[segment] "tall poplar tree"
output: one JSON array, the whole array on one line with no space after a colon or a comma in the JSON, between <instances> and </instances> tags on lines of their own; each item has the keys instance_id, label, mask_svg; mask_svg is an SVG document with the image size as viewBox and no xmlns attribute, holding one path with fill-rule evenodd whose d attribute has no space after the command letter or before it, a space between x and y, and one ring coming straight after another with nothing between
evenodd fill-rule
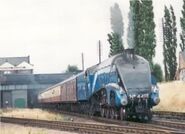
<instances>
[{"instance_id":1,"label":"tall poplar tree","mask_svg":"<svg viewBox=\"0 0 185 134\"><path fill-rule=\"evenodd\" d=\"M130 3L131 9L133 13L134 29L135 48L134 46L136 53L137 54L143 57L148 60L152 65L153 62L153 58L155 55L156 40L155 37L156 37L155 32L155 25L154 21L153 4L152 0L131 0Z\"/></svg>"},{"instance_id":2,"label":"tall poplar tree","mask_svg":"<svg viewBox=\"0 0 185 134\"><path fill-rule=\"evenodd\" d=\"M185 49L185 0L183 0L183 8L181 12L182 13L182 17L180 18L180 22L182 31L180 35L181 42L180 45L181 51L184 51Z\"/></svg>"},{"instance_id":3,"label":"tall poplar tree","mask_svg":"<svg viewBox=\"0 0 185 134\"><path fill-rule=\"evenodd\" d=\"M141 10L140 12L141 6L141 2L138 0L130 0L130 6L129 19L129 23L133 21L133 24L129 24L128 34L129 36L130 32L129 34L130 30L133 30L132 36L134 41L132 42L136 43L134 45L132 44L132 46L130 46L131 44L129 44L129 48L130 47L135 46L134 47L134 48L137 54L139 54L139 37L138 39L141 29ZM130 38L132 37L130 35L129 40L131 40Z\"/></svg>"},{"instance_id":4,"label":"tall poplar tree","mask_svg":"<svg viewBox=\"0 0 185 134\"><path fill-rule=\"evenodd\" d=\"M112 56L119 53L123 52L124 49L123 44L122 38L123 36L124 31L123 30L123 19L121 11L118 4L116 2L113 7L110 8L111 14L111 27L112 31L109 35L108 33L108 41L110 45L110 49L109 56Z\"/></svg>"},{"instance_id":5,"label":"tall poplar tree","mask_svg":"<svg viewBox=\"0 0 185 134\"><path fill-rule=\"evenodd\" d=\"M135 25L133 17L134 17L134 9L132 5L131 7L132 2L130 0L130 10L128 14L129 24L128 22L128 27L127 32L128 30L127 35L127 39L128 47L130 48L134 48L135 46L135 31L134 33L135 29Z\"/></svg>"},{"instance_id":6,"label":"tall poplar tree","mask_svg":"<svg viewBox=\"0 0 185 134\"><path fill-rule=\"evenodd\" d=\"M166 24L166 19L169 19L170 17L169 11L165 6L165 12L164 19L162 19L163 34L163 58L165 59L163 59L165 76L165 78L166 82L169 78L169 73L167 68L168 54L167 47L166 47L168 42L168 38L169 34L166 33L169 31L169 27L168 29L169 26L167 22ZM164 24L164 20L165 18L165 22Z\"/></svg>"},{"instance_id":7,"label":"tall poplar tree","mask_svg":"<svg viewBox=\"0 0 185 134\"><path fill-rule=\"evenodd\" d=\"M170 80L173 80L175 76L177 69L177 59L176 55L177 43L177 36L176 38L177 34L176 36L177 32L176 21L176 17L174 13L174 10L172 6L170 6L171 15L172 19L172 39L171 54L172 60L170 66Z\"/></svg>"},{"instance_id":8,"label":"tall poplar tree","mask_svg":"<svg viewBox=\"0 0 185 134\"><path fill-rule=\"evenodd\" d=\"M129 17L128 36L127 40L129 48L134 48L136 52L136 54L140 55L149 61L151 68L152 71L155 75L158 81L162 81L163 76L161 72L161 68L159 64L154 64L153 62L153 58L155 55L156 39L155 30L154 15L153 11L152 0L130 0L130 11L128 17Z\"/></svg>"},{"instance_id":9,"label":"tall poplar tree","mask_svg":"<svg viewBox=\"0 0 185 134\"><path fill-rule=\"evenodd\" d=\"M164 40L163 49L164 60L165 78L166 81L172 80L174 79L177 68L176 53L177 43L176 34L177 30L176 25L176 19L173 8L174 7L170 6L170 10L165 6L164 14L163 31L163 36Z\"/></svg>"}]
</instances>

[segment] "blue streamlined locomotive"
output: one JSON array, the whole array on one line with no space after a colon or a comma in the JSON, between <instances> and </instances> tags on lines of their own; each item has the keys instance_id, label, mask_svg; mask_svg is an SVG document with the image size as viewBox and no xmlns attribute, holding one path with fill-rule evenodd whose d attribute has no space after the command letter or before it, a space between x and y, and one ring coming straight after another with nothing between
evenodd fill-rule
<instances>
[{"instance_id":1,"label":"blue streamlined locomotive","mask_svg":"<svg viewBox=\"0 0 185 134\"><path fill-rule=\"evenodd\" d=\"M151 108L159 103L159 91L155 79L151 74L151 73L148 61L141 57L140 56L128 53L118 54L99 64L89 68L83 72L54 86L51 87L39 94L38 98L40 102L43 106L52 107L56 107L59 109L89 114L93 115L98 114L103 117L110 118L118 118L122 120L132 118L136 118L142 120L151 120L152 116L151 112Z\"/></svg>"}]
</instances>

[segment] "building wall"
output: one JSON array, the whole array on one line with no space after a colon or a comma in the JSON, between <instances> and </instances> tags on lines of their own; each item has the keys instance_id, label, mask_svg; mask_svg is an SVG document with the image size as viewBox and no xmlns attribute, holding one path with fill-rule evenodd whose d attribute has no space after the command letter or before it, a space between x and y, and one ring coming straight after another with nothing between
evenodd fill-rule
<instances>
[{"instance_id":1,"label":"building wall","mask_svg":"<svg viewBox=\"0 0 185 134\"><path fill-rule=\"evenodd\" d=\"M4 57L0 58L0 74L32 74L33 72L33 66L34 65L30 64L30 58L29 56L27 57Z\"/></svg>"},{"instance_id":2,"label":"building wall","mask_svg":"<svg viewBox=\"0 0 185 134\"><path fill-rule=\"evenodd\" d=\"M185 59L184 54L185 56L185 50L184 52L180 52L179 55L179 69L183 69L184 68L185 70Z\"/></svg>"},{"instance_id":3,"label":"building wall","mask_svg":"<svg viewBox=\"0 0 185 134\"><path fill-rule=\"evenodd\" d=\"M185 81L185 69L182 69L180 72L179 78L181 78L179 79Z\"/></svg>"},{"instance_id":4,"label":"building wall","mask_svg":"<svg viewBox=\"0 0 185 134\"><path fill-rule=\"evenodd\" d=\"M2 107L7 108L8 107L12 107L12 92L10 91L3 91L2 94Z\"/></svg>"},{"instance_id":5,"label":"building wall","mask_svg":"<svg viewBox=\"0 0 185 134\"><path fill-rule=\"evenodd\" d=\"M50 86L52 85L50 84L40 84L36 85L1 85L0 87L0 91L3 92L11 92L12 104L12 105L10 106L15 107L15 100L19 98L22 98L26 100L25 103L26 103L25 107L38 107L39 103L38 105L37 95L43 90L44 90ZM3 107L5 106L4 104Z\"/></svg>"},{"instance_id":6,"label":"building wall","mask_svg":"<svg viewBox=\"0 0 185 134\"><path fill-rule=\"evenodd\" d=\"M67 73L47 74L33 74L33 66L30 62L30 58L29 56L27 57L8 57L0 58L0 107L16 107L20 105L20 106L29 107L37 107L39 104L37 100L38 93L44 90L50 86L58 83L74 75L73 73Z\"/></svg>"},{"instance_id":7,"label":"building wall","mask_svg":"<svg viewBox=\"0 0 185 134\"><path fill-rule=\"evenodd\" d=\"M0 89L0 109L2 106L2 91Z\"/></svg>"},{"instance_id":8,"label":"building wall","mask_svg":"<svg viewBox=\"0 0 185 134\"><path fill-rule=\"evenodd\" d=\"M185 81L185 51L181 52L179 54L179 67L176 74L176 80L181 80Z\"/></svg>"},{"instance_id":9,"label":"building wall","mask_svg":"<svg viewBox=\"0 0 185 134\"><path fill-rule=\"evenodd\" d=\"M17 108L23 108L27 107L27 90L13 90L12 93L12 105L13 103L12 107Z\"/></svg>"},{"instance_id":10,"label":"building wall","mask_svg":"<svg viewBox=\"0 0 185 134\"><path fill-rule=\"evenodd\" d=\"M60 82L68 78L74 74L69 73L65 73L63 74L20 74L16 74L0 75L0 90L2 93L2 106L5 107L14 107L16 102L19 103L21 103L25 98L25 107L38 107L39 105L37 98L38 95L41 91L46 89L51 86ZM8 105L4 102L8 101ZM8 100L7 101L6 99L6 95L7 97Z\"/></svg>"},{"instance_id":11,"label":"building wall","mask_svg":"<svg viewBox=\"0 0 185 134\"><path fill-rule=\"evenodd\" d=\"M32 74L33 72L33 70L31 69L29 70L19 70L15 73L20 74Z\"/></svg>"}]
</instances>

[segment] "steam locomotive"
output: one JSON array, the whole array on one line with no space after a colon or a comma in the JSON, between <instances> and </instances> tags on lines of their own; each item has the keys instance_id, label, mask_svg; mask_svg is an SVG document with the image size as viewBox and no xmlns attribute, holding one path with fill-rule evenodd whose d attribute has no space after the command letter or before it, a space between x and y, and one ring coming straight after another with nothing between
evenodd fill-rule
<instances>
[{"instance_id":1,"label":"steam locomotive","mask_svg":"<svg viewBox=\"0 0 185 134\"><path fill-rule=\"evenodd\" d=\"M103 117L115 119L125 120L130 119L138 119L142 121L150 121L152 117L151 108L159 103L159 91L156 83L152 83L155 79L151 74L149 62L140 56L128 52L120 54L114 56L97 65L93 66L78 74L45 90L38 95L38 99L40 103L43 107L47 107L76 112L93 115L99 115Z\"/></svg>"}]
</instances>

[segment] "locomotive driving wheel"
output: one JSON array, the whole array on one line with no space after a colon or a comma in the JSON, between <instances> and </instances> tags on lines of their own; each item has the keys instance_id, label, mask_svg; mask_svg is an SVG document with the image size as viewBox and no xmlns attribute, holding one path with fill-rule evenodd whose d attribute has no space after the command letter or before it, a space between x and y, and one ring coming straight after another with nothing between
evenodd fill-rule
<instances>
[{"instance_id":1,"label":"locomotive driving wheel","mask_svg":"<svg viewBox=\"0 0 185 134\"><path fill-rule=\"evenodd\" d=\"M146 122L144 123L149 122L150 122L152 118L152 113L149 109L146 113L141 114L139 119L140 119L141 122Z\"/></svg>"},{"instance_id":2,"label":"locomotive driving wheel","mask_svg":"<svg viewBox=\"0 0 185 134\"><path fill-rule=\"evenodd\" d=\"M107 94L105 89L102 89L100 93L100 109L101 117L107 117L107 113L108 115L107 110L106 108L105 108L107 104Z\"/></svg>"},{"instance_id":3,"label":"locomotive driving wheel","mask_svg":"<svg viewBox=\"0 0 185 134\"><path fill-rule=\"evenodd\" d=\"M115 111L116 105L115 98L115 94L112 90L110 93L110 102L111 106L110 111L110 115L111 119L114 119L116 116L116 109Z\"/></svg>"},{"instance_id":4,"label":"locomotive driving wheel","mask_svg":"<svg viewBox=\"0 0 185 134\"><path fill-rule=\"evenodd\" d=\"M106 118L109 118L110 116L110 112L108 108L106 108L105 113Z\"/></svg>"},{"instance_id":5,"label":"locomotive driving wheel","mask_svg":"<svg viewBox=\"0 0 185 134\"><path fill-rule=\"evenodd\" d=\"M101 112L100 110L101 114L101 117L105 117L105 108L101 108Z\"/></svg>"},{"instance_id":6,"label":"locomotive driving wheel","mask_svg":"<svg viewBox=\"0 0 185 134\"><path fill-rule=\"evenodd\" d=\"M106 105L107 103L107 94L105 89L102 89L101 94L101 105Z\"/></svg>"},{"instance_id":7,"label":"locomotive driving wheel","mask_svg":"<svg viewBox=\"0 0 185 134\"><path fill-rule=\"evenodd\" d=\"M149 109L146 116L147 116L147 122L151 121L152 120L152 116L153 116L151 111Z\"/></svg>"},{"instance_id":8,"label":"locomotive driving wheel","mask_svg":"<svg viewBox=\"0 0 185 134\"><path fill-rule=\"evenodd\" d=\"M110 115L111 119L114 119L115 117L115 110L116 109L112 108L110 110Z\"/></svg>"},{"instance_id":9,"label":"locomotive driving wheel","mask_svg":"<svg viewBox=\"0 0 185 134\"><path fill-rule=\"evenodd\" d=\"M126 120L126 112L125 108L121 107L119 111L120 115L120 120Z\"/></svg>"}]
</instances>

